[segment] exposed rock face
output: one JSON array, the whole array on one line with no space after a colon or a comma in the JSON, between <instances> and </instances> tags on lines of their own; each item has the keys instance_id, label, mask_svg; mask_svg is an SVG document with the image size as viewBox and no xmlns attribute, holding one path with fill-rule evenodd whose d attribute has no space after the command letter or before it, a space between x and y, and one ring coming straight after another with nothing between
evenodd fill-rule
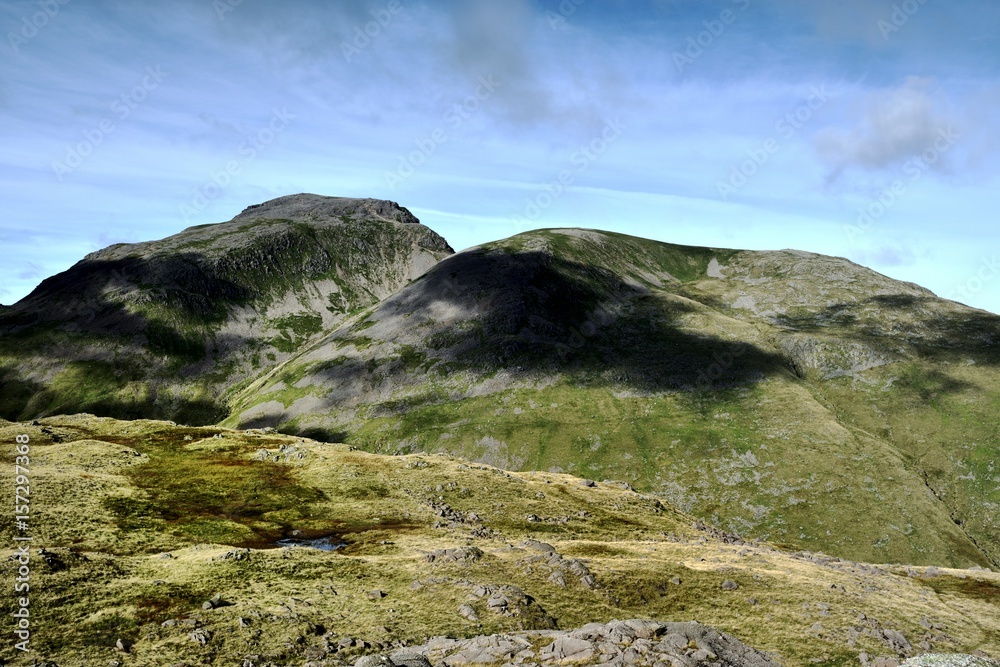
<instances>
[{"instance_id":1,"label":"exposed rock face","mask_svg":"<svg viewBox=\"0 0 1000 667\"><path fill-rule=\"evenodd\" d=\"M436 638L424 645L410 648L388 656L365 656L357 660L354 667L455 667L472 664L530 663L544 665L624 665L638 667L650 667L657 664L675 667L780 667L779 663L766 654L745 645L736 638L695 622L679 623L665 623L648 620L633 619L605 624L592 623L573 631L530 631L461 639Z\"/></svg>"}]
</instances>

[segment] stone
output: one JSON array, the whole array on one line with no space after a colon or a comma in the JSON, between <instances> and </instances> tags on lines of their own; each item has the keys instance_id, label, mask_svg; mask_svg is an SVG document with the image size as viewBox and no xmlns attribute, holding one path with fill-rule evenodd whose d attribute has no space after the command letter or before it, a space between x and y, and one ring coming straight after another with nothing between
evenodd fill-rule
<instances>
[{"instance_id":1,"label":"stone","mask_svg":"<svg viewBox=\"0 0 1000 667\"><path fill-rule=\"evenodd\" d=\"M557 660L566 660L581 661L588 660L595 655L594 645L590 641L568 637L561 637L543 649L541 653L542 658L550 657Z\"/></svg>"},{"instance_id":2,"label":"stone","mask_svg":"<svg viewBox=\"0 0 1000 667\"><path fill-rule=\"evenodd\" d=\"M724 580L721 586L722 590L731 591L739 589L739 585L733 581L728 579Z\"/></svg>"},{"instance_id":3,"label":"stone","mask_svg":"<svg viewBox=\"0 0 1000 667\"><path fill-rule=\"evenodd\" d=\"M209 631L202 629L197 629L187 635L190 640L202 646L206 645L211 640L211 634Z\"/></svg>"},{"instance_id":4,"label":"stone","mask_svg":"<svg viewBox=\"0 0 1000 667\"><path fill-rule=\"evenodd\" d=\"M666 628L665 624L660 622L648 620L634 619L625 621L625 624L633 629L635 633L635 637L639 639L655 639L662 635Z\"/></svg>"},{"instance_id":5,"label":"stone","mask_svg":"<svg viewBox=\"0 0 1000 667\"><path fill-rule=\"evenodd\" d=\"M431 663L425 655L410 651L404 651L390 655L390 661L396 667L432 667Z\"/></svg>"},{"instance_id":6,"label":"stone","mask_svg":"<svg viewBox=\"0 0 1000 667\"><path fill-rule=\"evenodd\" d=\"M386 593L379 589L375 589L367 592L367 597L372 600L380 600L386 597Z\"/></svg>"},{"instance_id":7,"label":"stone","mask_svg":"<svg viewBox=\"0 0 1000 667\"><path fill-rule=\"evenodd\" d=\"M873 662L873 667L899 667L900 664L898 659L894 657L880 657Z\"/></svg>"},{"instance_id":8,"label":"stone","mask_svg":"<svg viewBox=\"0 0 1000 667\"><path fill-rule=\"evenodd\" d=\"M202 605L202 610L208 610L215 609L222 606L227 606L225 602L222 600L221 595L217 593L211 598Z\"/></svg>"},{"instance_id":9,"label":"stone","mask_svg":"<svg viewBox=\"0 0 1000 667\"><path fill-rule=\"evenodd\" d=\"M533 539L529 539L521 543L522 547L533 550L549 553L555 553L556 549L550 544L542 542Z\"/></svg>"},{"instance_id":10,"label":"stone","mask_svg":"<svg viewBox=\"0 0 1000 667\"><path fill-rule=\"evenodd\" d=\"M368 655L360 657L354 664L354 667L395 667L392 661L388 657L381 655Z\"/></svg>"},{"instance_id":11,"label":"stone","mask_svg":"<svg viewBox=\"0 0 1000 667\"><path fill-rule=\"evenodd\" d=\"M492 609L504 609L508 606L509 602L505 596L499 595L494 595L487 599L487 606Z\"/></svg>"},{"instance_id":12,"label":"stone","mask_svg":"<svg viewBox=\"0 0 1000 667\"><path fill-rule=\"evenodd\" d=\"M475 547L461 547L459 548L435 550L425 555L425 559L429 562L473 562L480 559L483 555L482 551Z\"/></svg>"},{"instance_id":13,"label":"stone","mask_svg":"<svg viewBox=\"0 0 1000 667\"><path fill-rule=\"evenodd\" d=\"M690 657L699 663L702 663L715 660L717 657L713 652L707 649L697 649Z\"/></svg>"},{"instance_id":14,"label":"stone","mask_svg":"<svg viewBox=\"0 0 1000 667\"><path fill-rule=\"evenodd\" d=\"M910 643L903 634L895 630L889 629L883 629L882 632L884 643L890 648L899 652L911 651L912 647Z\"/></svg>"},{"instance_id":15,"label":"stone","mask_svg":"<svg viewBox=\"0 0 1000 667\"><path fill-rule=\"evenodd\" d=\"M666 652L675 649L682 649L688 646L689 639L682 634L672 633L664 636L657 646L657 650L661 652Z\"/></svg>"},{"instance_id":16,"label":"stone","mask_svg":"<svg viewBox=\"0 0 1000 667\"><path fill-rule=\"evenodd\" d=\"M475 622L479 620L478 614L472 606L466 604L460 606L458 610L458 614L464 618L471 621Z\"/></svg>"}]
</instances>

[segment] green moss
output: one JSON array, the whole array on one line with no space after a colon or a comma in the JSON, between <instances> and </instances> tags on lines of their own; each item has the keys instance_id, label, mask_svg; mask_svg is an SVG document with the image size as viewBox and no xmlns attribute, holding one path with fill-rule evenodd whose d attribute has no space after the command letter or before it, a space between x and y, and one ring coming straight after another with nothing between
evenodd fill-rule
<instances>
[{"instance_id":1,"label":"green moss","mask_svg":"<svg viewBox=\"0 0 1000 667\"><path fill-rule=\"evenodd\" d=\"M290 466L272 461L248 460L247 455L252 445L238 442L226 450L192 450L185 446L184 435L195 438L211 437L211 430L155 431L133 445L151 457L148 464L127 470L132 483L144 492L147 500L114 499L108 505L122 526L153 528L161 521L193 542L203 541L238 545L263 543L280 533L289 521L308 516L310 504L322 500L323 494L298 482Z\"/></svg>"},{"instance_id":2,"label":"green moss","mask_svg":"<svg viewBox=\"0 0 1000 667\"><path fill-rule=\"evenodd\" d=\"M426 354L417 350L413 346L407 345L403 345L397 350L398 357L402 363L405 370L412 371L420 367L427 359Z\"/></svg>"},{"instance_id":3,"label":"green moss","mask_svg":"<svg viewBox=\"0 0 1000 667\"><path fill-rule=\"evenodd\" d=\"M374 341L370 338L359 336L354 336L349 339L349 343L354 346L356 350L361 351L368 349Z\"/></svg>"},{"instance_id":4,"label":"green moss","mask_svg":"<svg viewBox=\"0 0 1000 667\"><path fill-rule=\"evenodd\" d=\"M295 314L269 321L269 325L284 332L292 332L296 337L303 338L308 338L322 331L322 319L319 315L313 314Z\"/></svg>"},{"instance_id":5,"label":"green moss","mask_svg":"<svg viewBox=\"0 0 1000 667\"><path fill-rule=\"evenodd\" d=\"M205 356L205 346L204 339L192 332L183 332L165 322L153 320L149 322L144 331L150 350L156 353L173 357L184 363L198 362Z\"/></svg>"}]
</instances>

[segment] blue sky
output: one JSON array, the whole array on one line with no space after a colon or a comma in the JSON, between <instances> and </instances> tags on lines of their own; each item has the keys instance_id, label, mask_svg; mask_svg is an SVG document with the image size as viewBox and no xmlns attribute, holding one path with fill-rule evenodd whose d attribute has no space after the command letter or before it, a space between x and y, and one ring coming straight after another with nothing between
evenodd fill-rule
<instances>
[{"instance_id":1,"label":"blue sky","mask_svg":"<svg viewBox=\"0 0 1000 667\"><path fill-rule=\"evenodd\" d=\"M539 227L574 226L605 229L678 243L756 249L795 248L845 257L976 307L1000 313L1000 226L996 225L1000 168L1000 5L992 0L659 0L347 1L177 0L164 4L86 0L0 2L0 197L0 302L13 303L44 279L105 245L162 238L189 226L227 220L250 204L297 192L393 199L411 210L458 249Z\"/></svg>"}]
</instances>

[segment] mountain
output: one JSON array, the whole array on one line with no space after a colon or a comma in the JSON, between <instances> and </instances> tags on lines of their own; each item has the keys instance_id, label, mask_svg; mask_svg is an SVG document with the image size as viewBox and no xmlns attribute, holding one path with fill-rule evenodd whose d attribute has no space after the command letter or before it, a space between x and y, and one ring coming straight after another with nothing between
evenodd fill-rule
<instances>
[{"instance_id":1,"label":"mountain","mask_svg":"<svg viewBox=\"0 0 1000 667\"><path fill-rule=\"evenodd\" d=\"M443 238L424 226L406 209L393 202L299 194L248 207L230 222L193 227L161 241L115 245L90 255L65 272L44 281L28 296L0 314L0 416L13 419L86 411L117 417L158 417L199 424L212 423L227 415L226 393L268 370L357 310L379 302L453 252Z\"/></svg>"},{"instance_id":2,"label":"mountain","mask_svg":"<svg viewBox=\"0 0 1000 667\"><path fill-rule=\"evenodd\" d=\"M296 195L250 207L230 222L194 228L162 241L114 246L89 256L0 314L0 417L23 420L83 411L105 417L169 419L190 425L265 428L385 454L440 452L511 470L567 473L596 480L620 480L728 533L860 561L964 567L1000 565L1000 426L1000 317L936 297L917 285L896 281L843 259L790 250L766 252L680 246L594 230L552 229L526 233L459 252L393 202Z\"/></svg>"},{"instance_id":3,"label":"mountain","mask_svg":"<svg viewBox=\"0 0 1000 667\"><path fill-rule=\"evenodd\" d=\"M730 532L859 560L963 566L1000 563L1000 472L994 468L1000 441L995 416L1000 405L1000 317L941 299L913 284L895 281L846 260L797 251L756 252L679 246L599 231L558 229L530 232L454 254L393 295L355 315L236 393L228 426L278 428L384 453L443 452L514 470L542 470L626 481Z\"/></svg>"},{"instance_id":4,"label":"mountain","mask_svg":"<svg viewBox=\"0 0 1000 667\"><path fill-rule=\"evenodd\" d=\"M12 590L21 565L14 538L31 534L27 608L12 595L7 613L29 612L31 654L21 654L11 641L0 643L0 661L10 665L58 665L62 667L191 665L276 667L280 665L427 667L427 662L356 662L361 655L417 653L448 665L579 664L795 667L888 664L927 651L1000 653L1000 575L975 569L872 565L740 539L703 525L656 496L637 492L620 483L588 482L560 473L510 471L439 455L387 456L262 430L191 427L150 420L123 421L78 414L20 423L0 422L0 442L24 442L31 459L31 510L27 528L15 528L13 512L0 513L2 584ZM14 489L13 465L0 467L0 480Z\"/></svg>"}]
</instances>

